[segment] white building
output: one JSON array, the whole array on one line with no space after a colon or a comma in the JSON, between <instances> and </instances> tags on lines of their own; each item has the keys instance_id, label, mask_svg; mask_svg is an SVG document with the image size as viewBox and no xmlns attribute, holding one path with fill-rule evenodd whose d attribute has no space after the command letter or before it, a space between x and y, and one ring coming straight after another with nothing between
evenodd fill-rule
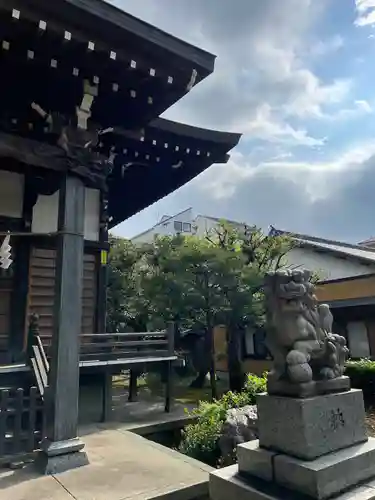
<instances>
[{"instance_id":1,"label":"white building","mask_svg":"<svg viewBox=\"0 0 375 500\"><path fill-rule=\"evenodd\" d=\"M375 249L353 244L304 235L275 230L273 227L270 234L283 234L288 235L295 241L296 246L287 253L285 258L287 267L293 269L302 268L306 268L319 273L322 280L327 281L337 280L346 278L373 274L375 271Z\"/></svg>"},{"instance_id":2,"label":"white building","mask_svg":"<svg viewBox=\"0 0 375 500\"><path fill-rule=\"evenodd\" d=\"M164 215L159 222L147 230L131 238L131 241L136 244L151 243L158 236L171 236L179 234L194 235L202 237L217 227L222 219L212 217L203 215L198 215L194 217L193 209L191 207L172 216ZM245 225L240 223L224 219L230 224L241 229Z\"/></svg>"}]
</instances>

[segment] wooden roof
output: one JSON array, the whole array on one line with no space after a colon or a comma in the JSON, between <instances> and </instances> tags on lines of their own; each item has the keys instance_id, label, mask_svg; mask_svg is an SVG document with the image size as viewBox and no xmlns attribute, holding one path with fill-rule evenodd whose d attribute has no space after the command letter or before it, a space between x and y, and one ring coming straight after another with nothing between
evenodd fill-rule
<instances>
[{"instance_id":1,"label":"wooden roof","mask_svg":"<svg viewBox=\"0 0 375 500\"><path fill-rule=\"evenodd\" d=\"M162 113L213 71L215 56L186 43L151 26L100 0L0 0L0 53L1 75L0 88L2 109L16 106L16 100L23 96L33 99L47 111L53 111L65 114L73 113L82 98L83 81L87 80L98 89L92 109L92 120L103 127L114 126L133 128L145 124Z\"/></svg>"},{"instance_id":2,"label":"wooden roof","mask_svg":"<svg viewBox=\"0 0 375 500\"><path fill-rule=\"evenodd\" d=\"M229 157L228 152L238 144L241 135L198 128L159 118L144 129L144 134L135 138L112 136L107 146L112 147L115 155L114 167L109 179L109 205L110 227L114 226L156 201L177 189L195 177L214 163L226 163Z\"/></svg>"},{"instance_id":3,"label":"wooden roof","mask_svg":"<svg viewBox=\"0 0 375 500\"><path fill-rule=\"evenodd\" d=\"M110 158L113 164L108 181L110 226L114 226L187 182L212 164L227 162L227 152L238 143L240 135L203 129L156 118L213 71L215 56L182 41L100 0L0 0L0 156L11 158L24 165L59 170L70 169L94 185L105 180L107 169L106 158ZM77 129L79 114L86 107L86 96L92 97L86 127ZM70 131L68 153L60 146L66 129Z\"/></svg>"}]
</instances>

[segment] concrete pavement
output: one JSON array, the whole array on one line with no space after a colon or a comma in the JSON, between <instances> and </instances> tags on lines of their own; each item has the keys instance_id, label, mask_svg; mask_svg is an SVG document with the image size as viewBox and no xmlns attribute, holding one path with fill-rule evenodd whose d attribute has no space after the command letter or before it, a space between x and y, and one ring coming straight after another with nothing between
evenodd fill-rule
<instances>
[{"instance_id":1,"label":"concrete pavement","mask_svg":"<svg viewBox=\"0 0 375 500\"><path fill-rule=\"evenodd\" d=\"M21 470L0 472L0 500L125 500L130 499L139 500L168 498L168 500L189 500L208 494L208 473L211 468L131 432L121 427L107 429L93 428L83 435L91 465L55 476L43 477L37 474L31 465Z\"/></svg>"}]
</instances>

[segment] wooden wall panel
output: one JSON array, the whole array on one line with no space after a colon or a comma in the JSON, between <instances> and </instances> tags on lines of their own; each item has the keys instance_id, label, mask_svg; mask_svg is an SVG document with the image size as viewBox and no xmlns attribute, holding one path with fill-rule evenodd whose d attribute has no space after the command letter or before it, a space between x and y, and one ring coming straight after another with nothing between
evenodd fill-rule
<instances>
[{"instance_id":1,"label":"wooden wall panel","mask_svg":"<svg viewBox=\"0 0 375 500\"><path fill-rule=\"evenodd\" d=\"M317 286L316 293L318 300L321 301L347 300L354 299L371 297L375 297L375 276L371 276L365 277L359 277L356 279L350 279L337 282L327 283Z\"/></svg>"},{"instance_id":2,"label":"wooden wall panel","mask_svg":"<svg viewBox=\"0 0 375 500\"><path fill-rule=\"evenodd\" d=\"M96 312L97 282L97 277L98 269L96 256L91 254L84 254L83 289L82 333L91 333L95 332Z\"/></svg>"},{"instance_id":3,"label":"wooden wall panel","mask_svg":"<svg viewBox=\"0 0 375 500\"><path fill-rule=\"evenodd\" d=\"M39 321L40 333L46 345L50 344L53 330L55 293L55 279L56 251L52 249L40 248L33 248L31 253L30 264L29 283L28 306L28 317L34 313L39 314ZM84 258L83 293L82 322L82 333L95 333L96 313L97 271L96 256L94 255L85 253Z\"/></svg>"},{"instance_id":4,"label":"wooden wall panel","mask_svg":"<svg viewBox=\"0 0 375 500\"><path fill-rule=\"evenodd\" d=\"M7 270L0 269L0 351L5 352L8 350L9 341L9 337L11 333L11 301L13 289L14 287L13 270L12 266Z\"/></svg>"}]
</instances>

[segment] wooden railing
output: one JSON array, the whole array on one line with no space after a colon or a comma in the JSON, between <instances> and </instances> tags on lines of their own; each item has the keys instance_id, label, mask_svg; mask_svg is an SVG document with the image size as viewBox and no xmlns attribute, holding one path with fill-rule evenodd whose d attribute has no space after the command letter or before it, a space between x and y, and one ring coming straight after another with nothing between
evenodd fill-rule
<instances>
[{"instance_id":1,"label":"wooden railing","mask_svg":"<svg viewBox=\"0 0 375 500\"><path fill-rule=\"evenodd\" d=\"M172 365L177 358L174 351L175 324L170 323L166 330L155 332L118 333L114 334L109 333L89 335L81 335L80 366L88 368L98 366L104 366L111 370L116 366L130 369L129 390L129 401L135 401L137 397L137 379L140 367L149 365L153 363L163 363L165 368L165 380L166 384L165 397L165 411L170 413L172 401L173 372ZM112 389L107 385L103 390L103 420L106 420L110 412Z\"/></svg>"},{"instance_id":2,"label":"wooden railing","mask_svg":"<svg viewBox=\"0 0 375 500\"><path fill-rule=\"evenodd\" d=\"M81 365L86 366L100 362L109 364L122 363L125 359L129 364L165 361L171 360L177 358L174 354L174 325L170 324L166 330L155 332L127 333L112 333L81 335L80 357Z\"/></svg>"},{"instance_id":3,"label":"wooden railing","mask_svg":"<svg viewBox=\"0 0 375 500\"><path fill-rule=\"evenodd\" d=\"M98 367L105 370L105 377L103 389L103 415L108 415L112 396L111 375L122 369L130 369L129 394L129 401L135 401L137 393L137 377L140 367L154 363L163 363L165 368L166 395L165 400L165 409L168 413L171 407L173 374L172 365L177 358L174 351L175 325L171 322L166 330L154 332L116 333L97 333L80 335L80 359L79 364L82 369L94 369ZM39 332L37 315L32 315L30 319L28 342L28 357L40 394L44 400L49 389L49 361L51 346L43 344L44 337Z\"/></svg>"},{"instance_id":4,"label":"wooden railing","mask_svg":"<svg viewBox=\"0 0 375 500\"><path fill-rule=\"evenodd\" d=\"M41 441L44 436L44 418L43 403L36 387L32 387L27 392L20 388L15 390L0 389L0 464L8 463L24 457L38 450Z\"/></svg>"}]
</instances>

